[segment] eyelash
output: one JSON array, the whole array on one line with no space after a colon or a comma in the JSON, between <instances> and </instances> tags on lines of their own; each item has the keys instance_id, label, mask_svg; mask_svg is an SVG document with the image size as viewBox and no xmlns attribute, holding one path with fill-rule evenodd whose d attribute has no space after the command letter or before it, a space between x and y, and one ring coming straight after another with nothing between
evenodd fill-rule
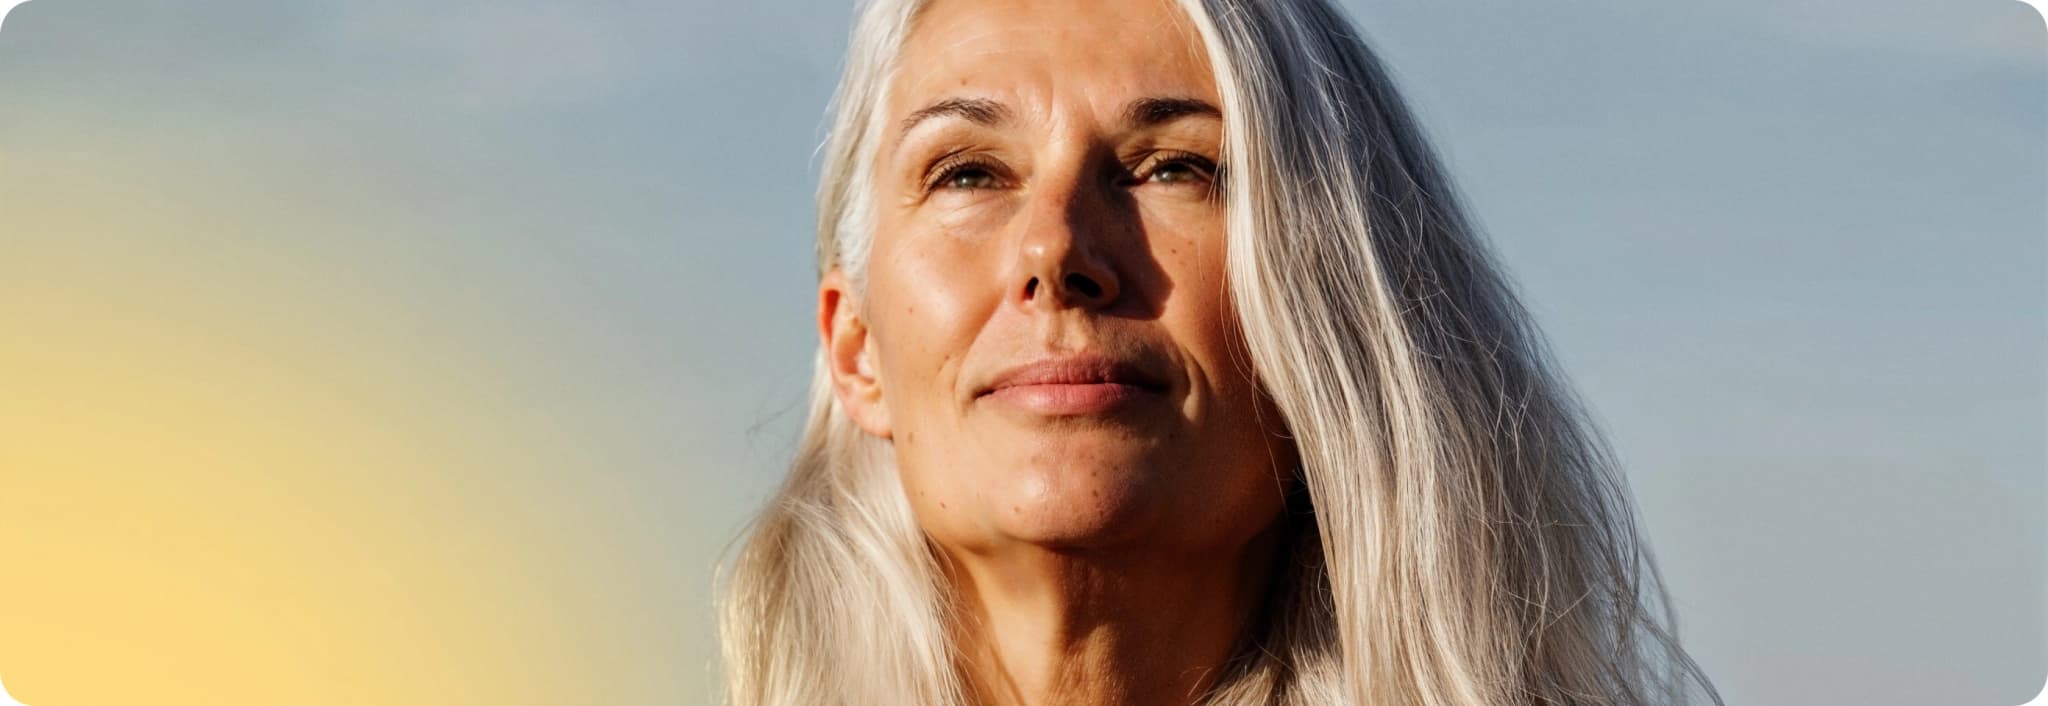
<instances>
[{"instance_id":1,"label":"eyelash","mask_svg":"<svg viewBox=\"0 0 2048 706\"><path fill-rule=\"evenodd\" d=\"M971 170L978 170L998 179L999 165L978 157L969 156L957 158L947 157L932 168L935 176L926 182L925 189L927 193L950 188L948 184L956 177ZM1180 151L1163 151L1158 153L1159 157L1151 162L1152 166L1145 176L1145 180L1159 172L1161 168L1177 164L1192 167L1213 184L1220 184L1223 176L1221 168L1206 158L1198 154ZM991 187L960 187L964 190L968 190ZM1142 180L1136 183L1146 183Z\"/></svg>"}]
</instances>

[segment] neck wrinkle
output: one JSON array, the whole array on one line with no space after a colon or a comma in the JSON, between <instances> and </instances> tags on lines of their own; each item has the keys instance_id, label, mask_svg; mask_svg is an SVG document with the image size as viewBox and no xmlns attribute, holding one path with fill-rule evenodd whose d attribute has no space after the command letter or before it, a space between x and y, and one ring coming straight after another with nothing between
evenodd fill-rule
<instances>
[{"instance_id":1,"label":"neck wrinkle","mask_svg":"<svg viewBox=\"0 0 2048 706\"><path fill-rule=\"evenodd\" d=\"M1255 651L1280 564L1285 558L1289 521L1285 516L1236 551L1183 562L1138 561L1040 548L1029 569L1006 568L984 556L956 557L935 544L949 589L957 667L975 706L1039 706L1084 703L1106 706L1187 706L1199 703L1249 650Z\"/></svg>"}]
</instances>

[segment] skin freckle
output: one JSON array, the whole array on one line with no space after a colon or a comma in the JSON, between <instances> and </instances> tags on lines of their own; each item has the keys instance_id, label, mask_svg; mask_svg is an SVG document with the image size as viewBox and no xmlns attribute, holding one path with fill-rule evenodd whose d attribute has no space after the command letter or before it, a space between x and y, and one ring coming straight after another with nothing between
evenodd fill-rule
<instances>
[{"instance_id":1,"label":"skin freckle","mask_svg":"<svg viewBox=\"0 0 2048 706\"><path fill-rule=\"evenodd\" d=\"M1640 565L1625 511L1608 533L1607 469L1547 383L1547 361L1487 338L1490 331L1522 331L1519 310L1457 219L1427 219L1390 241L1365 226L1419 209L1456 211L1449 178L1368 157L1382 153L1434 157L1372 57L1329 0L1257 2L872 0L855 26L819 189L819 351L811 414L789 478L754 529L722 619L742 704L955 702L985 705L1186 706L1284 701L1388 704L1677 703L1620 683L1622 674L1651 673L1632 650L1613 664L1595 664L1608 636L1634 634L1642 606L1613 596L1636 578L1596 573ZM1429 281L1485 316L1367 306L1371 293ZM1344 461L1387 453L1386 428L1426 452L1394 457L1404 492L1374 500L1382 470ZM1386 380L1385 398L1418 401L1392 410L1337 408L1343 385ZM1390 375L1389 361L1495 359L1509 372L1440 365L1428 377ZM1307 370L1283 356L1250 356L1254 342L1272 350L1381 351L1387 356L1329 355ZM1264 76L1267 66L1313 66L1326 90L1300 94L1294 77ZM1473 400L1534 399L1511 430ZM1506 455L1490 434L1528 431L1544 448ZM1232 244L1287 248L1288 256L1232 263ZM1369 412L1389 414L1384 430L1345 422ZM1497 516L1530 530L1508 542ZM1232 205L1251 229L1230 238Z\"/></svg>"},{"instance_id":2,"label":"skin freckle","mask_svg":"<svg viewBox=\"0 0 2048 706\"><path fill-rule=\"evenodd\" d=\"M875 185L874 204L916 204L874 214L869 304L891 320L866 332L876 353L874 378L891 382L876 406L895 432L892 460L926 537L948 557L1041 588L983 595L983 622L1011 624L1085 606L1097 614L1144 620L1132 643L1182 639L1188 612L1232 616L1237 571L1254 571L1284 506L1269 480L1292 450L1269 443L1253 384L1213 372L1234 369L1235 334L1210 324L1226 316L1225 262L1205 255L1225 243L1222 211L1190 208L1185 184L1134 185L1106 177L1095 159L1152 153L1166 147L1213 154L1224 130L1221 95L1194 28L1172 2L1050 1L1029 3L935 2L922 9L895 60L913 68L884 101L890 125L949 99L999 102L1000 120L940 112L914 130L955 130L961 151L937 189L925 193L923 179L891 178ZM1071 654L1036 654L1001 669L1040 687L1058 660L1099 664L1092 641ZM1133 590L1126 596L1058 595L1110 576ZM1012 394L974 396L1016 370L1041 379ZM1164 592L1207 598L1170 616L1148 614ZM1003 646L1003 635L978 635L1019 660L1045 646ZM1078 694L1046 694L1035 703L1118 703ZM1200 634L1205 650L1228 647L1229 634ZM913 172L937 145L920 141L919 164L893 164ZM1111 384L1142 388L1143 393L1078 389ZM1185 692L1176 671L1160 687ZM1189 587L1190 572L1220 585ZM1138 126L1130 115L1164 115ZM1115 375L1117 380L1042 379Z\"/></svg>"}]
</instances>

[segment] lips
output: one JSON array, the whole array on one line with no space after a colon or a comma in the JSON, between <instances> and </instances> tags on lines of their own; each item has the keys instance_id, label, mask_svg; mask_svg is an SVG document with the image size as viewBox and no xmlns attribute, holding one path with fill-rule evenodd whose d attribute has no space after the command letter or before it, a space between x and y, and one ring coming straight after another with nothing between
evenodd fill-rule
<instances>
[{"instance_id":1,"label":"lips","mask_svg":"<svg viewBox=\"0 0 2048 706\"><path fill-rule=\"evenodd\" d=\"M1011 368L998 375L978 393L984 395L1013 387L1049 385L1121 384L1162 391L1164 386L1156 377L1137 364L1104 356L1080 355L1047 359Z\"/></svg>"},{"instance_id":2,"label":"lips","mask_svg":"<svg viewBox=\"0 0 2048 706\"><path fill-rule=\"evenodd\" d=\"M1137 363L1098 355L1073 355L1046 359L1011 368L999 374L976 394L977 401L990 401L1043 415L1064 416L1105 413L1163 394L1167 388L1161 378Z\"/></svg>"}]
</instances>

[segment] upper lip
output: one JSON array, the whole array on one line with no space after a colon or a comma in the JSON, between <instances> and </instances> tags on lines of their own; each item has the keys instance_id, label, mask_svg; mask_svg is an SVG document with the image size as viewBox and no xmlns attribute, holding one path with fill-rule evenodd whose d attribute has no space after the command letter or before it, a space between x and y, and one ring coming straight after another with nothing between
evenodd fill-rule
<instances>
[{"instance_id":1,"label":"upper lip","mask_svg":"<svg viewBox=\"0 0 2048 706\"><path fill-rule=\"evenodd\" d=\"M1007 388L1027 385L1128 384L1155 391L1163 389L1164 385L1161 379L1139 364L1098 354L1077 354L1045 358L1013 367L1001 372L976 392L977 397Z\"/></svg>"}]
</instances>

